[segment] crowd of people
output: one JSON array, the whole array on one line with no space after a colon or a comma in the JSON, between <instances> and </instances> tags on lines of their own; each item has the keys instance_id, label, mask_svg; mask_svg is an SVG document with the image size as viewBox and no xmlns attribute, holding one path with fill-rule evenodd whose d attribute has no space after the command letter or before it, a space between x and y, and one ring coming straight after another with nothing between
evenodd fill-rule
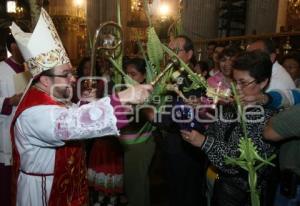
<instances>
[{"instance_id":1,"label":"crowd of people","mask_svg":"<svg viewBox=\"0 0 300 206\"><path fill-rule=\"evenodd\" d=\"M7 39L7 48L12 56L0 63L0 119L1 123L0 150L0 201L2 205L96 205L106 205L151 206L150 195L149 170L157 146L159 146L168 193L169 206L242 206L251 204L247 171L241 168L224 163L226 157L234 158L240 156L239 141L244 135L244 129L239 121L235 102L231 98L221 99L216 103L206 96L206 88L194 89L182 93L188 98L196 96L196 104L206 106L198 110L193 109L174 93L170 92L171 99L165 111L159 112L147 109L135 109L145 102L153 90L153 86L146 84L147 74L145 59L138 57L123 59L123 71L136 82L136 86L123 86L119 92L115 92L110 63L104 60L97 63L99 80L91 83L88 78L91 74L91 58L83 57L77 68L76 79L69 59L49 15L42 9L40 18L32 34L23 32L15 23L11 27L11 34ZM297 152L300 147L298 120L300 115L300 90L298 89L300 77L300 53L294 52L279 58L272 40L260 39L250 42L245 52L233 45L226 46L213 42L208 43L206 60L195 61L193 41L183 34L172 39L169 43L169 48L177 52L177 56L191 68L206 79L209 87L219 90L231 91L231 85L235 84L242 104L246 109L246 130L260 155L265 158L277 153L277 157L273 162L276 167L266 166L259 169L257 175L257 188L259 192L261 205L292 206L300 205L300 160ZM18 93L15 89L14 76L25 71L24 61L32 77L23 93ZM191 84L188 73L183 72L179 75L182 80L175 83L182 91ZM188 120L191 112L193 117L190 122L180 121L172 115L173 108L179 108L177 115L181 120ZM144 128L145 123L150 123L150 127Z\"/></svg>"}]
</instances>

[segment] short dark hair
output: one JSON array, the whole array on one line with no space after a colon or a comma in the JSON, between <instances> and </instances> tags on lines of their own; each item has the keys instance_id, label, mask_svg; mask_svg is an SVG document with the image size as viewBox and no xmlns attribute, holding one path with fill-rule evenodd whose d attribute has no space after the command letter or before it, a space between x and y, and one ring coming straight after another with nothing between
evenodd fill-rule
<instances>
[{"instance_id":1,"label":"short dark hair","mask_svg":"<svg viewBox=\"0 0 300 206\"><path fill-rule=\"evenodd\" d=\"M254 41L254 43L257 42L261 42L263 43L265 48L264 51L265 52L269 54L269 55L273 53L276 53L276 48L273 40L269 39L258 39Z\"/></svg>"},{"instance_id":2,"label":"short dark hair","mask_svg":"<svg viewBox=\"0 0 300 206\"><path fill-rule=\"evenodd\" d=\"M233 69L238 70L244 71L248 71L251 77L255 79L257 83L260 83L266 80L266 79L270 80L272 72L272 65L273 65L268 54L265 52L255 50L250 52L245 52L239 55L236 59L233 64Z\"/></svg>"},{"instance_id":3,"label":"short dark hair","mask_svg":"<svg viewBox=\"0 0 300 206\"><path fill-rule=\"evenodd\" d=\"M228 46L228 43L227 43L223 41L222 42L218 42L215 48L218 47L223 47L224 48Z\"/></svg>"},{"instance_id":4,"label":"short dark hair","mask_svg":"<svg viewBox=\"0 0 300 206\"><path fill-rule=\"evenodd\" d=\"M239 48L234 46L229 46L231 47L225 47L223 51L219 54L219 58L222 58L226 56L229 57L233 57L238 55L243 51Z\"/></svg>"},{"instance_id":5,"label":"short dark hair","mask_svg":"<svg viewBox=\"0 0 300 206\"><path fill-rule=\"evenodd\" d=\"M49 76L54 75L54 68L50 69L43 71L39 74L33 78L32 85L34 85L39 81L41 76Z\"/></svg>"},{"instance_id":6,"label":"short dark hair","mask_svg":"<svg viewBox=\"0 0 300 206\"><path fill-rule=\"evenodd\" d=\"M178 38L182 38L186 41L185 42L183 46L183 50L184 48L185 52L189 52L191 49L194 53L194 46L192 41L188 36L184 35L180 35L176 36L176 40Z\"/></svg>"},{"instance_id":7,"label":"short dark hair","mask_svg":"<svg viewBox=\"0 0 300 206\"><path fill-rule=\"evenodd\" d=\"M9 33L6 40L6 46L9 52L11 52L11 44L16 43L15 39L11 33Z\"/></svg>"},{"instance_id":8,"label":"short dark hair","mask_svg":"<svg viewBox=\"0 0 300 206\"><path fill-rule=\"evenodd\" d=\"M84 76L83 72L84 68L84 66L87 62L91 62L92 65L91 58L88 56L84 57L80 60L80 61L77 68L76 73L77 71L77 78L80 78ZM91 76L96 75L96 76L100 76L100 67L98 61L96 61L95 64L95 70L92 70L96 72L93 74L91 74Z\"/></svg>"},{"instance_id":9,"label":"short dark hair","mask_svg":"<svg viewBox=\"0 0 300 206\"><path fill-rule=\"evenodd\" d=\"M299 65L300 67L300 52L295 51L291 53L285 55L281 58L280 63L283 64L285 60L290 59L292 59L296 61Z\"/></svg>"},{"instance_id":10,"label":"short dark hair","mask_svg":"<svg viewBox=\"0 0 300 206\"><path fill-rule=\"evenodd\" d=\"M207 46L208 46L212 45L216 47L217 46L217 42L213 41L209 41L211 42L208 42Z\"/></svg>"},{"instance_id":11,"label":"short dark hair","mask_svg":"<svg viewBox=\"0 0 300 206\"><path fill-rule=\"evenodd\" d=\"M136 58L127 59L125 63L124 64L124 70L126 70L127 66L132 65L134 65L138 72L143 73L141 74L146 74L146 64L145 60L141 58L135 57Z\"/></svg>"},{"instance_id":12,"label":"short dark hair","mask_svg":"<svg viewBox=\"0 0 300 206\"><path fill-rule=\"evenodd\" d=\"M86 63L91 61L91 58L89 57L83 57L80 61L77 68L77 76L78 78L83 77L83 72L84 66Z\"/></svg>"}]
</instances>

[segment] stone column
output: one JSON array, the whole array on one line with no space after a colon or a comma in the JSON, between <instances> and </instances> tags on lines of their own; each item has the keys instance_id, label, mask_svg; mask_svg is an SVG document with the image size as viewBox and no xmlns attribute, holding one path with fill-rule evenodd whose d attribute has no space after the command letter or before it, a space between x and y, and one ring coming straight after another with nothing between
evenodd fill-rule
<instances>
[{"instance_id":1,"label":"stone column","mask_svg":"<svg viewBox=\"0 0 300 206\"><path fill-rule=\"evenodd\" d=\"M93 37L96 30L99 25L107 21L117 21L117 1L120 1L118 0L88 0L87 3L87 21L88 33L89 31L91 37ZM124 0L120 0L122 4L122 2Z\"/></svg>"},{"instance_id":2,"label":"stone column","mask_svg":"<svg viewBox=\"0 0 300 206\"><path fill-rule=\"evenodd\" d=\"M212 38L216 38L218 31L218 14L220 2L219 0L190 0L184 1L182 18L183 20L183 25L184 29L188 36L194 40L199 40L199 38L203 39Z\"/></svg>"},{"instance_id":3,"label":"stone column","mask_svg":"<svg viewBox=\"0 0 300 206\"><path fill-rule=\"evenodd\" d=\"M120 1L121 13L121 22L123 31L124 41L125 42L127 42L135 36L130 34L132 34L132 30L127 26L127 20L128 22L130 11L131 13L130 6L130 0L88 0L87 3L87 22L88 32L91 39L93 39L96 30L99 26L100 24L105 22L108 21L113 21L117 22L117 2Z\"/></svg>"},{"instance_id":4,"label":"stone column","mask_svg":"<svg viewBox=\"0 0 300 206\"><path fill-rule=\"evenodd\" d=\"M251 1L247 1L247 7L246 28L246 34L251 34L255 31L257 34L264 33L269 33L274 32L276 31L277 19L278 4L278 0L249 0Z\"/></svg>"}]
</instances>

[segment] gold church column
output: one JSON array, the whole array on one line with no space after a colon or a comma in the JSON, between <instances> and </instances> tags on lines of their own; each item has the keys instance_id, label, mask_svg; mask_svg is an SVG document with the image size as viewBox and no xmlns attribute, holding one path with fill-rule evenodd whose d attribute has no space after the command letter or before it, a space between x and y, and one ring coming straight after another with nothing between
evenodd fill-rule
<instances>
[{"instance_id":1,"label":"gold church column","mask_svg":"<svg viewBox=\"0 0 300 206\"><path fill-rule=\"evenodd\" d=\"M277 20L276 25L276 32L280 32L280 30L282 27L286 27L287 23L287 15L288 5L288 1L286 0L277 0L279 1L278 4Z\"/></svg>"},{"instance_id":2,"label":"gold church column","mask_svg":"<svg viewBox=\"0 0 300 206\"><path fill-rule=\"evenodd\" d=\"M85 37L86 19L86 0L77 1L73 0L51 0L49 3L49 13L51 16L59 34L64 45L70 58L72 63L76 65L82 56L85 55L85 51L83 51L83 47L85 47L86 43Z\"/></svg>"},{"instance_id":3,"label":"gold church column","mask_svg":"<svg viewBox=\"0 0 300 206\"><path fill-rule=\"evenodd\" d=\"M195 40L201 38L213 38L217 37L218 29L217 27L218 23L218 15L220 0L189 0L187 1L183 1L183 13L182 17L183 21L183 26L185 31L189 37Z\"/></svg>"}]
</instances>

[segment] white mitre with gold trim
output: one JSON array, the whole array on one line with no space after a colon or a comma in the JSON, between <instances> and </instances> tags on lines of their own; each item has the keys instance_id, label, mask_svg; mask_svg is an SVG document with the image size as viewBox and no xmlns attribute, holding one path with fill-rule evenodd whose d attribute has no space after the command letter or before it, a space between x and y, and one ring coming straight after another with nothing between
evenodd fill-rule
<instances>
[{"instance_id":1,"label":"white mitre with gold trim","mask_svg":"<svg viewBox=\"0 0 300 206\"><path fill-rule=\"evenodd\" d=\"M70 61L59 37L51 18L46 11L42 7L39 19L33 33L24 33L14 22L10 28L13 35L21 52L30 71L34 78L42 72L63 64L70 63Z\"/></svg>"}]
</instances>

